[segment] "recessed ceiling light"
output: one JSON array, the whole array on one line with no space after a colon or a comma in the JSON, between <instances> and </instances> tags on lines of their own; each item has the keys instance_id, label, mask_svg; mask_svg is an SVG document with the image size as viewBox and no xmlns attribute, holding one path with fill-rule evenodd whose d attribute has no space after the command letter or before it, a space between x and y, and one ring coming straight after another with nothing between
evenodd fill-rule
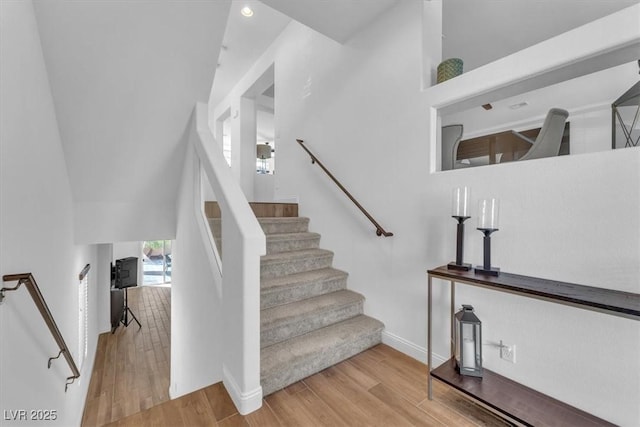
<instances>
[{"instance_id":1,"label":"recessed ceiling light","mask_svg":"<svg viewBox=\"0 0 640 427\"><path fill-rule=\"evenodd\" d=\"M246 17L250 17L253 16L254 12L253 11L249 6L246 6L241 9L241 14Z\"/></svg>"}]
</instances>

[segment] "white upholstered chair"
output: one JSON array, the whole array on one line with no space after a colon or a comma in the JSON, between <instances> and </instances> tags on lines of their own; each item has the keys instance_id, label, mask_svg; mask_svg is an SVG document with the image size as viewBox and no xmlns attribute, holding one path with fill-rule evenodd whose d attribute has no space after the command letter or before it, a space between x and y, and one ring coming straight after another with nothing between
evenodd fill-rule
<instances>
[{"instance_id":1,"label":"white upholstered chair","mask_svg":"<svg viewBox=\"0 0 640 427\"><path fill-rule=\"evenodd\" d=\"M517 161L526 160L558 156L564 131L565 124L569 114L566 110L555 108L551 108L548 112L538 136L533 140L513 130L514 135L532 144L528 151L521 157Z\"/></svg>"},{"instance_id":2,"label":"white upholstered chair","mask_svg":"<svg viewBox=\"0 0 640 427\"><path fill-rule=\"evenodd\" d=\"M441 170L448 170L453 169L456 162L456 152L463 133L463 124L452 124L454 125L443 126L441 136L441 149L442 161Z\"/></svg>"}]
</instances>

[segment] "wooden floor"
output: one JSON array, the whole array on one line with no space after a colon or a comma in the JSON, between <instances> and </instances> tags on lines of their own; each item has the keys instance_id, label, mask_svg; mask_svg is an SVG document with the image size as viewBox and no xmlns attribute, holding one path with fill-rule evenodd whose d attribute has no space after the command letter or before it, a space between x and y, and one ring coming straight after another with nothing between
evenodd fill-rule
<instances>
[{"instance_id":1,"label":"wooden floor","mask_svg":"<svg viewBox=\"0 0 640 427\"><path fill-rule=\"evenodd\" d=\"M98 352L83 421L84 426L224 426L395 426L503 426L507 424L444 385L434 381L434 401L428 401L426 393L427 366L385 345L379 345L352 358L292 385L265 398L261 409L247 416L239 415L223 385L219 383L174 400L168 400L169 372L169 288L142 287L135 289L136 308L133 308L134 293L130 290L130 304L144 325L139 332L136 325L118 329L114 336L104 335L100 337Z\"/></svg>"},{"instance_id":2,"label":"wooden floor","mask_svg":"<svg viewBox=\"0 0 640 427\"><path fill-rule=\"evenodd\" d=\"M147 409L169 400L170 324L170 305L171 291L169 287L146 286L128 289L128 305L143 326L139 329L135 321L127 327L120 325L113 334L107 333L100 335L98 342L95 361L83 417L83 426L100 426Z\"/></svg>"},{"instance_id":3,"label":"wooden floor","mask_svg":"<svg viewBox=\"0 0 640 427\"><path fill-rule=\"evenodd\" d=\"M111 424L110 427L158 426L219 426L223 427L242 426L248 427L269 426L436 426L503 426L507 424L439 383L434 382L435 400L429 401L426 395L426 366L384 345L380 345L346 361L292 385L265 398L261 409L246 416L239 416L224 387L219 383Z\"/></svg>"}]
</instances>

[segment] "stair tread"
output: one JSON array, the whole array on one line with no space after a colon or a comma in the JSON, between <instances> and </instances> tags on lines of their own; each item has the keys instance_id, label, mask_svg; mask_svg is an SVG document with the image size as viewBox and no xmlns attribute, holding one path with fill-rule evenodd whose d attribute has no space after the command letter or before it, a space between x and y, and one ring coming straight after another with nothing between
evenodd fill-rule
<instances>
[{"instance_id":1,"label":"stair tread","mask_svg":"<svg viewBox=\"0 0 640 427\"><path fill-rule=\"evenodd\" d=\"M266 235L267 241L283 241L290 240L317 239L321 237L320 234L312 232L294 232L292 233L278 233L270 234Z\"/></svg>"},{"instance_id":2,"label":"stair tread","mask_svg":"<svg viewBox=\"0 0 640 427\"><path fill-rule=\"evenodd\" d=\"M332 256L334 252L324 249L315 248L313 249L307 249L276 253L265 255L261 257L261 261L263 264L268 263L286 262L298 259L327 256Z\"/></svg>"},{"instance_id":3,"label":"stair tread","mask_svg":"<svg viewBox=\"0 0 640 427\"><path fill-rule=\"evenodd\" d=\"M301 317L309 317L350 305L364 301L364 296L358 293L347 290L341 290L309 298L303 300L266 309L261 311L261 326L262 330L276 327L283 324L299 321Z\"/></svg>"},{"instance_id":4,"label":"stair tread","mask_svg":"<svg viewBox=\"0 0 640 427\"><path fill-rule=\"evenodd\" d=\"M260 224L265 223L289 223L308 222L311 220L307 217L257 217L256 219ZM222 217L207 217L207 220L211 222L222 222Z\"/></svg>"},{"instance_id":5,"label":"stair tread","mask_svg":"<svg viewBox=\"0 0 640 427\"><path fill-rule=\"evenodd\" d=\"M265 235L288 233L308 232L309 218L303 217L264 217L257 219Z\"/></svg>"},{"instance_id":6,"label":"stair tread","mask_svg":"<svg viewBox=\"0 0 640 427\"><path fill-rule=\"evenodd\" d=\"M261 349L261 378L264 379L282 369L292 369L295 362L302 362L305 357L315 357L319 354L331 355L331 349L348 343L367 333L373 333L384 328L384 323L365 315L359 315L354 317L285 341Z\"/></svg>"},{"instance_id":7,"label":"stair tread","mask_svg":"<svg viewBox=\"0 0 640 427\"><path fill-rule=\"evenodd\" d=\"M326 268L296 273L278 277L261 279L261 291L270 291L278 288L298 286L317 281L333 280L348 277L348 273L331 267Z\"/></svg>"},{"instance_id":8,"label":"stair tread","mask_svg":"<svg viewBox=\"0 0 640 427\"><path fill-rule=\"evenodd\" d=\"M257 219L259 223L281 223L302 222L309 222L309 218L307 217L258 217Z\"/></svg>"}]
</instances>

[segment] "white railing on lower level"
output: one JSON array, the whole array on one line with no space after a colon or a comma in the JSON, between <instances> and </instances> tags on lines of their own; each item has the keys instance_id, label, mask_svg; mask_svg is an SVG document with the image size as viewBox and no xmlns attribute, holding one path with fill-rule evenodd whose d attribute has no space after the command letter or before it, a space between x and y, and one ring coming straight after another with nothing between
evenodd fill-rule
<instances>
[{"instance_id":1,"label":"white railing on lower level","mask_svg":"<svg viewBox=\"0 0 640 427\"><path fill-rule=\"evenodd\" d=\"M224 244L224 257L218 254L207 226L203 237L211 260L212 256L222 276L223 343L224 347L222 365L224 384L241 414L253 412L261 406L262 394L260 383L260 256L266 254L266 241L265 236L240 187L224 158L222 148L215 139L208 124L208 110L206 105L199 103L195 109L190 141L195 149L198 170L195 177L205 176L215 196L221 211L221 239ZM195 207L199 222L206 224L201 197L195 197L199 205ZM201 182L195 183L198 188Z\"/></svg>"}]
</instances>

